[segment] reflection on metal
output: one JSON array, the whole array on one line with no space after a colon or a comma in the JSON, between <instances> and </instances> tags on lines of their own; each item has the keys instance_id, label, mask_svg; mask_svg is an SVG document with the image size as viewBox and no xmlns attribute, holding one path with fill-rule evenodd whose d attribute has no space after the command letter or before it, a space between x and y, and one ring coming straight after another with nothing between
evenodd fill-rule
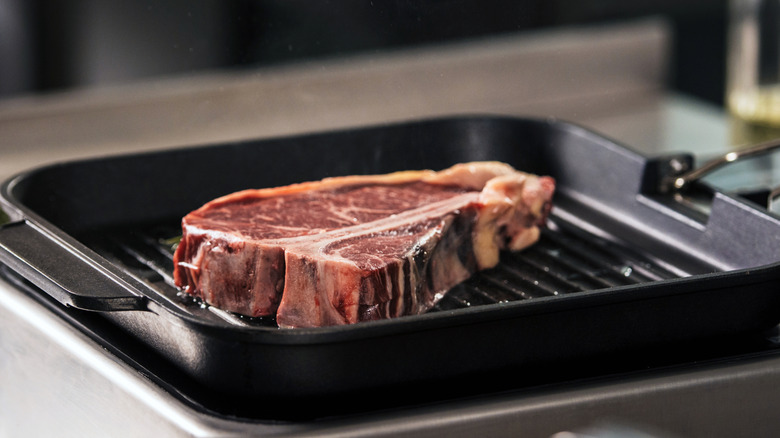
<instances>
[{"instance_id":1,"label":"reflection on metal","mask_svg":"<svg viewBox=\"0 0 780 438\"><path fill-rule=\"evenodd\" d=\"M757 144L753 146L729 152L719 157L709 161L700 167L681 174L674 177L672 183L673 189L678 191L686 189L694 182L698 181L718 169L724 166L737 161L766 154L774 151L780 147L780 137L769 141Z\"/></svg>"}]
</instances>

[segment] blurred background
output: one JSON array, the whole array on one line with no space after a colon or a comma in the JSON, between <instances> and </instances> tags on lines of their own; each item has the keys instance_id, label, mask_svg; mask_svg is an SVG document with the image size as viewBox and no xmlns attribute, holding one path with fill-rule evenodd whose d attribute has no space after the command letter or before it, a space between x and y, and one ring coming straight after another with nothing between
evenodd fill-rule
<instances>
[{"instance_id":1,"label":"blurred background","mask_svg":"<svg viewBox=\"0 0 780 438\"><path fill-rule=\"evenodd\" d=\"M667 22L672 36L668 66L668 89L719 105L723 104L727 0L661 0L628 2L617 0L387 0L341 0L337 1L275 0L144 0L74 0L65 2L54 0L0 0L0 99L11 97L114 84L208 70L236 70L400 49L585 24L589 25L660 16Z\"/></svg>"}]
</instances>

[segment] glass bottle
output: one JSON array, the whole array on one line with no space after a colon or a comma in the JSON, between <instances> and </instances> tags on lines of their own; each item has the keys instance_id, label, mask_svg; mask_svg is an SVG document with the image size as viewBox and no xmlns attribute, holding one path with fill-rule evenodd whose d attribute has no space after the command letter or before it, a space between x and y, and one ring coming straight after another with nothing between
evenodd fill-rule
<instances>
[{"instance_id":1,"label":"glass bottle","mask_svg":"<svg viewBox=\"0 0 780 438\"><path fill-rule=\"evenodd\" d=\"M730 0L730 20L727 53L727 73L726 104L732 116L733 128L733 142L737 144L751 144L780 136L780 0Z\"/></svg>"}]
</instances>

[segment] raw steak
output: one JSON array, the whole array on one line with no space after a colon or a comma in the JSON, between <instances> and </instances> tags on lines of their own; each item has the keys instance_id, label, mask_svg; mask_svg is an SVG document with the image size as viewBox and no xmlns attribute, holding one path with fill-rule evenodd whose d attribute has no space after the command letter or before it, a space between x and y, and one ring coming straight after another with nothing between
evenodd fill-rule
<instances>
[{"instance_id":1,"label":"raw steak","mask_svg":"<svg viewBox=\"0 0 780 438\"><path fill-rule=\"evenodd\" d=\"M337 177L282 187L241 191L212 201L182 218L183 236L174 256L176 286L214 306L248 316L275 315L279 327L307 327L335 325L421 313L431 308L445 292L477 271L497 265L501 249L519 250L536 242L549 210L554 189L554 179L523 173L499 162L475 162L456 165L443 171L406 171L382 175Z\"/></svg>"}]
</instances>

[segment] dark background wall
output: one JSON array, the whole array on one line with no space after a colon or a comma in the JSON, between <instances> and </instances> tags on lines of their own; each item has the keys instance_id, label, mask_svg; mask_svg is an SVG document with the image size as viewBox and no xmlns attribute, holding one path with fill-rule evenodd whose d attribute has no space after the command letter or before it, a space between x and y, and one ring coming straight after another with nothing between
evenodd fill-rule
<instances>
[{"instance_id":1,"label":"dark background wall","mask_svg":"<svg viewBox=\"0 0 780 438\"><path fill-rule=\"evenodd\" d=\"M674 35L669 88L720 104L723 99L724 62L727 0L646 0L631 2L616 0L427 0L200 0L195 2L187 0L0 0L0 97L52 91L214 68L243 68L354 54L572 25L595 24L654 16L667 17Z\"/></svg>"}]
</instances>

